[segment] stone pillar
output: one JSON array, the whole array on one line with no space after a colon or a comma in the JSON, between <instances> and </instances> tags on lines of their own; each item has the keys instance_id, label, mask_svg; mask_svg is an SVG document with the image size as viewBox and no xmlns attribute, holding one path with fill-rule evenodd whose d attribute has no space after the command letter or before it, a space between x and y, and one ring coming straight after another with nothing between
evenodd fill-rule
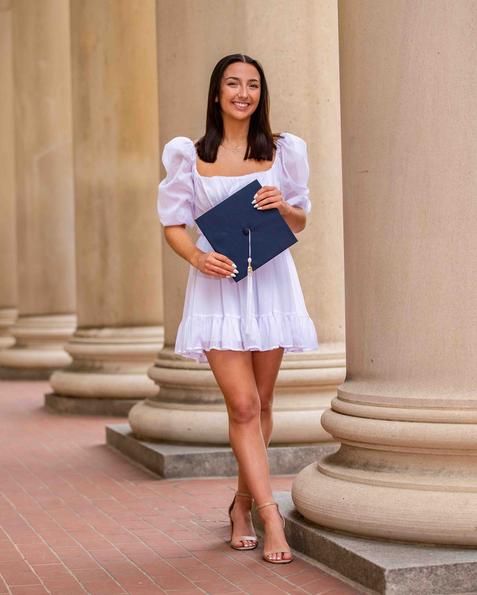
<instances>
[{"instance_id":1,"label":"stone pillar","mask_svg":"<svg viewBox=\"0 0 477 595\"><path fill-rule=\"evenodd\" d=\"M9 347L15 343L9 329L15 321L17 313L16 244L14 163L13 92L12 57L12 25L11 4L10 0L2 0L0 4L0 86L2 90L0 97L0 190L1 197L0 204L0 350Z\"/></svg>"},{"instance_id":2,"label":"stone pillar","mask_svg":"<svg viewBox=\"0 0 477 595\"><path fill-rule=\"evenodd\" d=\"M71 132L71 98L69 44L69 5L62 0L46 0L35 4L28 0L14 0L13 5L13 51L15 151L18 271L18 321L10 328L17 344L0 352L0 376L47 378L52 370L67 365L71 359L62 347L75 328L75 299L74 276L72 157Z\"/></svg>"},{"instance_id":3,"label":"stone pillar","mask_svg":"<svg viewBox=\"0 0 477 595\"><path fill-rule=\"evenodd\" d=\"M294 481L292 497L299 512L312 521L331 528L367 536L436 544L477 545L475 519L477 512L476 442L477 430L477 370L474 357L477 343L477 237L476 233L477 107L476 35L477 4L471 0L456 2L339 2L344 199L347 377L322 419L323 427L343 444L338 452L305 468Z\"/></svg>"},{"instance_id":4,"label":"stone pillar","mask_svg":"<svg viewBox=\"0 0 477 595\"><path fill-rule=\"evenodd\" d=\"M75 199L78 305L78 328L67 347L74 360L70 367L53 375L50 381L55 393L47 396L48 405L63 410L126 414L132 403L156 394L157 388L146 373L163 343L160 226L156 216L156 198L159 173L155 9L154 0L72 0L71 10Z\"/></svg>"},{"instance_id":5,"label":"stone pillar","mask_svg":"<svg viewBox=\"0 0 477 595\"><path fill-rule=\"evenodd\" d=\"M311 171L310 183L313 206L305 231L300 233L298 244L292 247L309 311L316 324L320 349L315 352L288 354L284 358L277 382L273 443L321 442L333 439L320 427L320 418L345 376L344 346L343 261L342 254L340 156L337 11L335 2L323 1L312 3L302 0L291 4L285 0L274 3L274 11L270 12L268 5L247 0L240 4L240 11L236 11L236 4L212 1L205 4L169 0L158 2L158 49L160 81L160 114L161 146L174 135L186 135L194 139L204 132L207 91L212 68L221 56L242 51L257 58L263 65L271 91L272 127L273 131L289 131L304 137L308 142ZM208 365L181 358L173 353L177 328L182 312L188 264L180 259L164 241L164 270L168 280L165 289L165 346L149 374L160 387L159 397L137 405L130 411L129 420L136 435L154 439L223 444L229 442L227 416L222 397ZM263 36L264 22L274 37ZM186 42L177 46L177 35ZM305 55L308 68L300 66ZM185 98L178 109L177 97ZM318 26L321 34L314 34Z\"/></svg>"}]
</instances>

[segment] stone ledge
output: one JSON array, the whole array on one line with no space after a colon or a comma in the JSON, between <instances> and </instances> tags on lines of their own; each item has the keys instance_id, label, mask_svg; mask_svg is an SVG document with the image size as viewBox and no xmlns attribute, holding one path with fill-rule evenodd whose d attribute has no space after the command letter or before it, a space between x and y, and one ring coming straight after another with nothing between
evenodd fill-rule
<instances>
[{"instance_id":1,"label":"stone ledge","mask_svg":"<svg viewBox=\"0 0 477 595\"><path fill-rule=\"evenodd\" d=\"M141 465L165 478L225 476L232 476L238 474L234 454L229 446L213 445L203 445L179 443L148 441L137 438L132 431L130 424L106 424L106 443ZM271 473L277 475L298 473L304 466L315 461L322 456L338 449L338 443L322 443L285 446L276 445L268 448Z\"/></svg>"},{"instance_id":2,"label":"stone ledge","mask_svg":"<svg viewBox=\"0 0 477 595\"><path fill-rule=\"evenodd\" d=\"M281 512L286 520L286 536L291 547L368 589L387 595L435 594L444 595L455 595L459 593L477 593L477 549L452 546L432 546L408 544L402 542L361 538L329 530L308 521L294 508L290 492L274 493L274 498L279 504ZM263 530L258 513L254 509L253 516L256 528Z\"/></svg>"},{"instance_id":3,"label":"stone ledge","mask_svg":"<svg viewBox=\"0 0 477 595\"><path fill-rule=\"evenodd\" d=\"M127 418L129 410L142 399L134 399L118 398L120 399L108 398L76 397L65 396L54 393L47 393L44 397L44 403L46 408L51 411L58 413L93 415L102 415L123 417Z\"/></svg>"}]
</instances>

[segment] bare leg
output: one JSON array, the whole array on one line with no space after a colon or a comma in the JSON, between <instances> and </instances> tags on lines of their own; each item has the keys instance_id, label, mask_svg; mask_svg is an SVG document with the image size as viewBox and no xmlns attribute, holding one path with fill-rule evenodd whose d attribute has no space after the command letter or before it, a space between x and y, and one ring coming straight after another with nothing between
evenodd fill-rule
<instances>
[{"instance_id":1,"label":"bare leg","mask_svg":"<svg viewBox=\"0 0 477 595\"><path fill-rule=\"evenodd\" d=\"M273 427L272 409L273 401L273 392L276 381L283 356L284 348L278 348L273 350L261 351L252 351L252 362L257 389L259 394L261 410L260 413L260 420L262 433L266 447L269 445ZM238 481L238 491L250 493L242 473L239 470ZM250 509L250 503L242 499L241 504L244 508Z\"/></svg>"},{"instance_id":2,"label":"bare leg","mask_svg":"<svg viewBox=\"0 0 477 595\"><path fill-rule=\"evenodd\" d=\"M229 434L231 446L237 460L241 476L258 505L272 500L272 496L266 447L260 421L261 403L255 378L251 352L212 349L205 352L214 375L224 396L229 418ZM265 549L280 552L288 549L280 517L275 507L267 507L261 511L265 527ZM236 524L237 534L244 533L239 526L239 513L234 518L234 529ZM284 554L283 558L289 558L291 554ZM281 558L278 553L275 558Z\"/></svg>"}]
</instances>

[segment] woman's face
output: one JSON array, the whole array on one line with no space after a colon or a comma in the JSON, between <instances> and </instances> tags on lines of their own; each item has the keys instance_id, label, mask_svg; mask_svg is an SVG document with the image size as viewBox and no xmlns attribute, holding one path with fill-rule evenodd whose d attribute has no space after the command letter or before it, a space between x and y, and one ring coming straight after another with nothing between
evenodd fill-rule
<instances>
[{"instance_id":1,"label":"woman's face","mask_svg":"<svg viewBox=\"0 0 477 595\"><path fill-rule=\"evenodd\" d=\"M241 62L236 62L228 66L224 71L220 87L220 94L219 99L222 112L235 119L243 120L250 117L258 106L261 91L260 84L260 76L256 67L250 64Z\"/></svg>"}]
</instances>

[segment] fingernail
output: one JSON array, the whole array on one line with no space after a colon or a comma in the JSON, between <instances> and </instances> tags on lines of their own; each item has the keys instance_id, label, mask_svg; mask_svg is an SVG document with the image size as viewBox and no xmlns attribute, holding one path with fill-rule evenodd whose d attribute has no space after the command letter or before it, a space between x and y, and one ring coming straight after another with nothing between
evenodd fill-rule
<instances>
[{"instance_id":1,"label":"fingernail","mask_svg":"<svg viewBox=\"0 0 477 595\"><path fill-rule=\"evenodd\" d=\"M260 207L257 207L258 210L262 210L262 207L258 206Z\"/></svg>"},{"instance_id":2,"label":"fingernail","mask_svg":"<svg viewBox=\"0 0 477 595\"><path fill-rule=\"evenodd\" d=\"M238 273L239 272L237 268L235 268L233 272L236 273Z\"/></svg>"},{"instance_id":3,"label":"fingernail","mask_svg":"<svg viewBox=\"0 0 477 595\"><path fill-rule=\"evenodd\" d=\"M234 273L233 273L229 276L234 277L237 275Z\"/></svg>"},{"instance_id":4,"label":"fingernail","mask_svg":"<svg viewBox=\"0 0 477 595\"><path fill-rule=\"evenodd\" d=\"M255 204L254 203L254 208L259 208L261 208L257 206L259 205Z\"/></svg>"},{"instance_id":5,"label":"fingernail","mask_svg":"<svg viewBox=\"0 0 477 595\"><path fill-rule=\"evenodd\" d=\"M255 204L256 202L255 198L251 203L251 204Z\"/></svg>"},{"instance_id":6,"label":"fingernail","mask_svg":"<svg viewBox=\"0 0 477 595\"><path fill-rule=\"evenodd\" d=\"M256 199L257 197L257 193L256 193L253 198Z\"/></svg>"},{"instance_id":7,"label":"fingernail","mask_svg":"<svg viewBox=\"0 0 477 595\"><path fill-rule=\"evenodd\" d=\"M236 264L232 262L232 266L235 268L236 268Z\"/></svg>"}]
</instances>

